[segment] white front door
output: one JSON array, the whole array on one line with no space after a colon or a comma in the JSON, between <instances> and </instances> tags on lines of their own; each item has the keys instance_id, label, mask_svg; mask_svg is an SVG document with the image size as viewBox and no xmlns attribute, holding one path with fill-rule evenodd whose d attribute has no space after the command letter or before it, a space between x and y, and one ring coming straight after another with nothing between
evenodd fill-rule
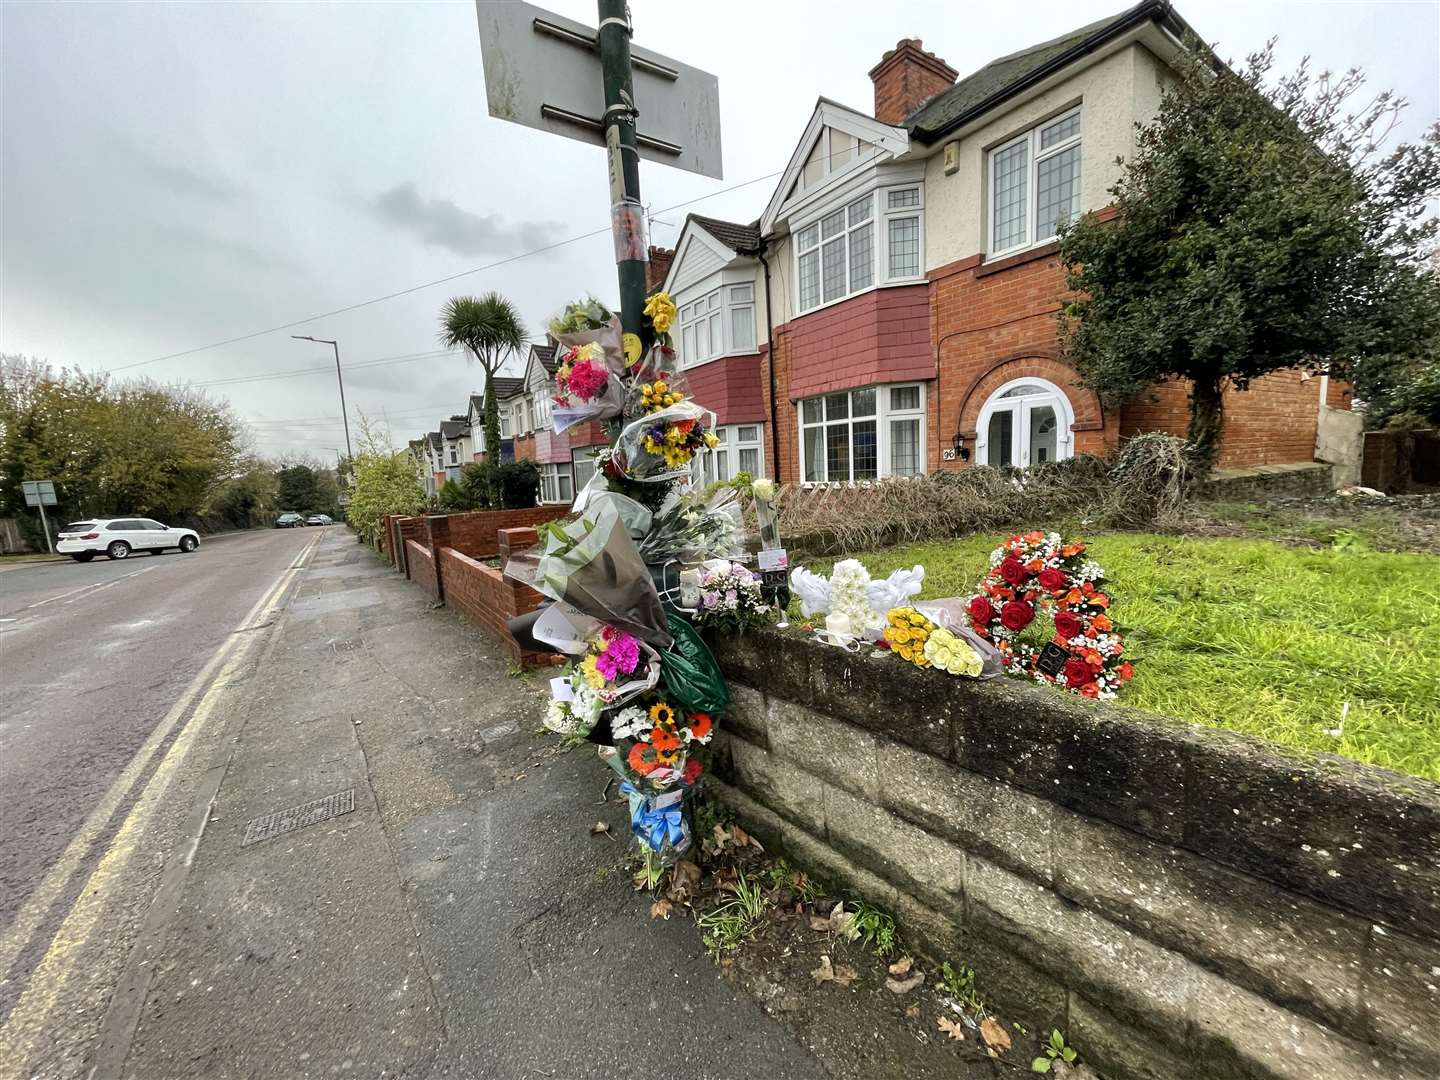
<instances>
[{"instance_id":1,"label":"white front door","mask_svg":"<svg viewBox=\"0 0 1440 1080\"><path fill-rule=\"evenodd\" d=\"M1072 414L1068 400L1058 387L1041 380L1018 380L1001 388L986 402L980 413L977 435L977 461L981 464L1022 467L1067 459L1073 455Z\"/></svg>"}]
</instances>

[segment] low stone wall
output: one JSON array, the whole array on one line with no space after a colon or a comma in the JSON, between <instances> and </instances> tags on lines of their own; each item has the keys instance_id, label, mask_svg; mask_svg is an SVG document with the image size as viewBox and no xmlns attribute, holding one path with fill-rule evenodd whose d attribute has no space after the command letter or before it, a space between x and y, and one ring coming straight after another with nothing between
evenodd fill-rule
<instances>
[{"instance_id":1,"label":"low stone wall","mask_svg":"<svg viewBox=\"0 0 1440 1080\"><path fill-rule=\"evenodd\" d=\"M477 561L451 548L440 548L441 573L445 590L445 602L485 628L507 647L513 661L518 664L541 665L552 663L551 655L522 650L510 635L506 624L509 619L536 609L543 597L533 589L504 577L500 571Z\"/></svg>"},{"instance_id":2,"label":"low stone wall","mask_svg":"<svg viewBox=\"0 0 1440 1080\"><path fill-rule=\"evenodd\" d=\"M1198 498L1216 501L1251 500L1278 497L1298 497L1328 495L1334 490L1332 465L1324 462L1307 462L1215 470L1208 479L1199 484L1195 493Z\"/></svg>"},{"instance_id":3,"label":"low stone wall","mask_svg":"<svg viewBox=\"0 0 1440 1080\"><path fill-rule=\"evenodd\" d=\"M441 594L435 559L427 549L413 540L406 540L405 547L408 576L424 588L436 600L441 599Z\"/></svg>"},{"instance_id":4,"label":"low stone wall","mask_svg":"<svg viewBox=\"0 0 1440 1080\"><path fill-rule=\"evenodd\" d=\"M1293 759L1244 737L1099 704L1013 680L956 681L888 659L852 655L788 634L766 631L712 642L735 695L716 754L714 790L747 825L798 863L894 912L907 939L935 958L972 966L997 1007L1034 1028L1057 1026L1094 1066L1114 1077L1210 1080L1263 1077L1392 1080L1435 1075L1434 1020L1440 1013L1440 787L1336 758Z\"/></svg>"}]
</instances>

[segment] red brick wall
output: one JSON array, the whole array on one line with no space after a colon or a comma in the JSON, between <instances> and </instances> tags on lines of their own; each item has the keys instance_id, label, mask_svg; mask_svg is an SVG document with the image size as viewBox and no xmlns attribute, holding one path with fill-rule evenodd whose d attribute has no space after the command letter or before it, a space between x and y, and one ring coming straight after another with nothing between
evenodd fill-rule
<instances>
[{"instance_id":1,"label":"red brick wall","mask_svg":"<svg viewBox=\"0 0 1440 1080\"><path fill-rule=\"evenodd\" d=\"M569 464L571 460L571 441L568 432L556 435L551 428L535 432L529 439L533 439L534 459L539 463L558 463Z\"/></svg>"},{"instance_id":2,"label":"red brick wall","mask_svg":"<svg viewBox=\"0 0 1440 1080\"><path fill-rule=\"evenodd\" d=\"M719 425L742 423L763 423L766 418L765 400L762 391L762 358L757 354L722 358L685 371L691 397L700 404L714 411Z\"/></svg>"},{"instance_id":3,"label":"red brick wall","mask_svg":"<svg viewBox=\"0 0 1440 1080\"><path fill-rule=\"evenodd\" d=\"M439 580L434 559L428 549L413 540L406 540L406 547L410 579L417 582L435 599L440 599Z\"/></svg>"},{"instance_id":4,"label":"red brick wall","mask_svg":"<svg viewBox=\"0 0 1440 1080\"><path fill-rule=\"evenodd\" d=\"M790 376L788 382L779 384L789 402L834 390L866 386L874 383L933 379L934 361L931 344L928 286L877 289L791 321L775 332L785 331L790 339Z\"/></svg>"},{"instance_id":5,"label":"red brick wall","mask_svg":"<svg viewBox=\"0 0 1440 1080\"><path fill-rule=\"evenodd\" d=\"M1293 370L1275 373L1253 381L1245 392L1227 386L1223 396L1224 419L1216 465L1221 468L1313 461L1318 422L1319 378ZM1186 433L1189 421L1189 381L1178 380L1157 384L1120 410L1120 430L1122 437L1146 431L1164 431L1181 437Z\"/></svg>"},{"instance_id":6,"label":"red brick wall","mask_svg":"<svg viewBox=\"0 0 1440 1080\"><path fill-rule=\"evenodd\" d=\"M533 434L514 437L513 441L515 461L537 460L536 453L535 438Z\"/></svg>"},{"instance_id":7,"label":"red brick wall","mask_svg":"<svg viewBox=\"0 0 1440 1080\"><path fill-rule=\"evenodd\" d=\"M532 526L567 516L571 508L561 505L547 505L523 509L496 510L456 513L448 515L450 545L460 553L473 558L487 558L498 554L498 532L502 529ZM449 579L445 578L447 593L449 588Z\"/></svg>"},{"instance_id":8,"label":"red brick wall","mask_svg":"<svg viewBox=\"0 0 1440 1080\"><path fill-rule=\"evenodd\" d=\"M572 451L583 447L608 445L611 441L605 432L602 424L598 422L589 422L575 427L569 430L568 435Z\"/></svg>"},{"instance_id":9,"label":"red brick wall","mask_svg":"<svg viewBox=\"0 0 1440 1080\"><path fill-rule=\"evenodd\" d=\"M446 603L489 631L505 645L516 663L529 664L546 664L559 661L558 657L522 650L508 632L507 623L510 618L534 610L543 597L535 590L505 578L501 573L449 547L440 548L441 571L445 583Z\"/></svg>"},{"instance_id":10,"label":"red brick wall","mask_svg":"<svg viewBox=\"0 0 1440 1080\"><path fill-rule=\"evenodd\" d=\"M402 544L412 540L424 546L427 536L425 521L423 517L401 517L397 526ZM401 565L397 561L397 567Z\"/></svg>"}]
</instances>

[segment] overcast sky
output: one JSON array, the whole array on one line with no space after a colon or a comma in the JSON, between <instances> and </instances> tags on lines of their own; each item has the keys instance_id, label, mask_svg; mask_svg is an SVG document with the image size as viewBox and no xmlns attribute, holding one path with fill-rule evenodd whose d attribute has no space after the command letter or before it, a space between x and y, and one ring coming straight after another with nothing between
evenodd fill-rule
<instances>
[{"instance_id":1,"label":"overcast sky","mask_svg":"<svg viewBox=\"0 0 1440 1080\"><path fill-rule=\"evenodd\" d=\"M3 171L0 183L0 350L93 370L113 370L372 299L608 226L604 151L488 117L473 3L8 3L0 4ZM637 42L719 75L725 175L721 182L649 164L642 169L642 195L656 217L651 241L672 244L689 201L697 212L749 221L761 211L820 94L868 110L873 96L866 72L899 37L915 36L965 75L992 59L1118 11L1125 0L945 5L929 2L631 0ZM314 367L330 361L328 347L290 340L291 332L338 339L346 364L437 352L437 310L450 295L498 288L516 302L534 333L564 301L588 290L615 295L611 243L604 234L303 326L132 368L124 374L199 383ZM1363 66L1375 87L1393 87L1412 102L1401 134L1412 139L1440 114L1440 2L1194 2L1178 7L1199 33L1236 58L1278 35L1282 69L1309 53L1317 66ZM312 375L210 386L250 422L259 451L329 456L344 443L334 381L321 367ZM345 378L350 410L388 419L396 441L415 436L464 406L481 373L456 356L430 357L352 369ZM548 0L551 9L593 25L595 5L587 0Z\"/></svg>"}]
</instances>

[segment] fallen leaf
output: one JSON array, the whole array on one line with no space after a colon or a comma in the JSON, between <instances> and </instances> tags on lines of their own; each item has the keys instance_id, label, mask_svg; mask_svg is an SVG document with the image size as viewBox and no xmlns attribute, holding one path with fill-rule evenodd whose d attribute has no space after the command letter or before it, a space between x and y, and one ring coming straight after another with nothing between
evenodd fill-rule
<instances>
[{"instance_id":1,"label":"fallen leaf","mask_svg":"<svg viewBox=\"0 0 1440 1080\"><path fill-rule=\"evenodd\" d=\"M716 823L713 828L712 834L717 851L722 851L732 842L733 838L732 834L726 830L722 824Z\"/></svg>"},{"instance_id":2,"label":"fallen leaf","mask_svg":"<svg viewBox=\"0 0 1440 1080\"><path fill-rule=\"evenodd\" d=\"M666 897L672 902L683 905L687 904L699 887L701 878L701 871L695 863L688 861L679 861L670 869Z\"/></svg>"},{"instance_id":3,"label":"fallen leaf","mask_svg":"<svg viewBox=\"0 0 1440 1080\"><path fill-rule=\"evenodd\" d=\"M831 923L829 919L822 917L811 915L809 918L809 923L812 930L819 932L828 933L831 929Z\"/></svg>"},{"instance_id":4,"label":"fallen leaf","mask_svg":"<svg viewBox=\"0 0 1440 1080\"><path fill-rule=\"evenodd\" d=\"M743 847L749 844L751 839L748 833L741 827L738 824L731 827L731 834L737 847Z\"/></svg>"},{"instance_id":5,"label":"fallen leaf","mask_svg":"<svg viewBox=\"0 0 1440 1080\"><path fill-rule=\"evenodd\" d=\"M907 993L919 987L925 981L923 972L916 970L908 976L903 978L888 977L885 984L892 993L899 994Z\"/></svg>"},{"instance_id":6,"label":"fallen leaf","mask_svg":"<svg viewBox=\"0 0 1440 1080\"><path fill-rule=\"evenodd\" d=\"M938 1019L938 1029L943 1032L947 1033L952 1040L963 1041L965 1037L963 1026L957 1022L943 1016Z\"/></svg>"},{"instance_id":7,"label":"fallen leaf","mask_svg":"<svg viewBox=\"0 0 1440 1080\"><path fill-rule=\"evenodd\" d=\"M888 973L893 976L903 976L909 973L913 964L913 959L908 956L904 956L888 966Z\"/></svg>"},{"instance_id":8,"label":"fallen leaf","mask_svg":"<svg viewBox=\"0 0 1440 1080\"><path fill-rule=\"evenodd\" d=\"M833 982L842 987L847 987L858 977L858 973L854 967L849 965L832 965L831 958L827 955L821 955L819 967L810 973L817 985L829 982Z\"/></svg>"},{"instance_id":9,"label":"fallen leaf","mask_svg":"<svg viewBox=\"0 0 1440 1080\"><path fill-rule=\"evenodd\" d=\"M590 828L591 835L604 834L610 833L610 826L607 822L601 821L596 821Z\"/></svg>"},{"instance_id":10,"label":"fallen leaf","mask_svg":"<svg viewBox=\"0 0 1440 1080\"><path fill-rule=\"evenodd\" d=\"M997 1022L993 1017L986 1017L980 1025L980 1032L982 1039L986 1044L987 1052L991 1057L997 1057L1012 1046L1011 1038L1002 1025Z\"/></svg>"},{"instance_id":11,"label":"fallen leaf","mask_svg":"<svg viewBox=\"0 0 1440 1080\"><path fill-rule=\"evenodd\" d=\"M909 1006L906 1010L905 1013L906 1018L911 1020L918 1019L921 1013L921 1009L918 1004Z\"/></svg>"},{"instance_id":12,"label":"fallen leaf","mask_svg":"<svg viewBox=\"0 0 1440 1080\"><path fill-rule=\"evenodd\" d=\"M829 920L829 929L846 940L856 940L860 935L860 930L854 923L855 913L845 911L844 901L837 903L832 911Z\"/></svg>"},{"instance_id":13,"label":"fallen leaf","mask_svg":"<svg viewBox=\"0 0 1440 1080\"><path fill-rule=\"evenodd\" d=\"M662 898L653 902L651 906L650 912L652 920L658 917L668 920L672 911L672 905L670 901Z\"/></svg>"}]
</instances>

